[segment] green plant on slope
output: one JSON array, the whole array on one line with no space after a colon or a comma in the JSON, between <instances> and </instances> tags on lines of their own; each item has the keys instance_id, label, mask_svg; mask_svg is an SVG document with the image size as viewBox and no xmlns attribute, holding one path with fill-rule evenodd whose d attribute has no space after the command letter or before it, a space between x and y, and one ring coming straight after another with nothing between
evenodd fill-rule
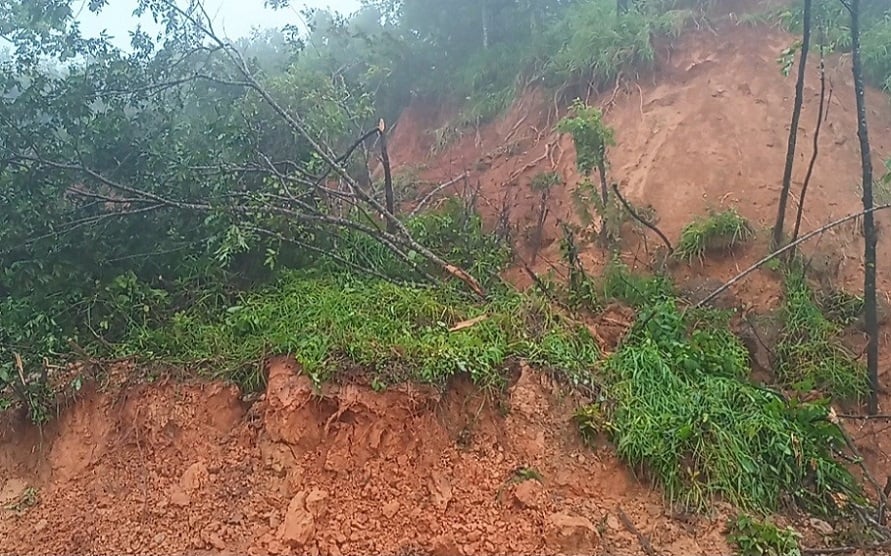
<instances>
[{"instance_id":1,"label":"green plant on slope","mask_svg":"<svg viewBox=\"0 0 891 556\"><path fill-rule=\"evenodd\" d=\"M671 297L674 293L672 283L663 276L656 275L652 276L630 271L632 270L617 257L613 257L610 262L604 269L599 278L595 280L595 285L604 302L615 301L620 301L636 308L642 308L652 303Z\"/></svg>"},{"instance_id":2,"label":"green plant on slope","mask_svg":"<svg viewBox=\"0 0 891 556\"><path fill-rule=\"evenodd\" d=\"M519 357L553 369L578 384L599 361L599 350L588 332L562 321L543 304L517 293L505 292L492 304L478 305L461 298L457 293L428 288L400 286L378 280L348 276L338 278L318 273L286 272L272 288L244 296L220 316L181 312L165 328L139 329L119 350L172 362L208 361L220 376L247 378L242 373L267 353L293 353L306 373L320 383L349 368L360 367L381 383L405 380L441 385L456 373L468 373L477 384L486 387L499 387L505 379L508 360ZM478 318L482 320L463 329L449 331L457 325ZM253 375L248 386L259 387L259 378Z\"/></svg>"},{"instance_id":3,"label":"green plant on slope","mask_svg":"<svg viewBox=\"0 0 891 556\"><path fill-rule=\"evenodd\" d=\"M739 245L748 241L754 237L754 232L747 220L734 209L730 209L720 212L712 212L706 218L698 217L681 231L681 238L677 246L674 256L691 262L698 259L701 263L708 253L728 251Z\"/></svg>"},{"instance_id":4,"label":"green plant on slope","mask_svg":"<svg viewBox=\"0 0 891 556\"><path fill-rule=\"evenodd\" d=\"M713 321L705 320L701 329L686 321L671 299L649 305L618 352L606 361L607 387L604 422L608 423L619 455L634 468L643 471L661 485L668 500L694 510L704 510L714 498L720 498L749 511L770 512L790 503L821 515L836 515L850 509L836 501L844 498L854 503L863 502L858 485L845 467L833 459L833 451L844 446L843 434L828 419L827 403L800 404L788 403L778 396L748 383L745 349Z\"/></svg>"},{"instance_id":5,"label":"green plant on slope","mask_svg":"<svg viewBox=\"0 0 891 556\"><path fill-rule=\"evenodd\" d=\"M599 171L607 167L606 149L615 144L614 133L612 129L604 123L602 112L596 107L586 106L581 100L576 99L571 107L571 115L564 118L557 124L556 130L562 133L567 133L571 135L576 149L576 163L579 170L584 176L589 176L595 169Z\"/></svg>"},{"instance_id":6,"label":"green plant on slope","mask_svg":"<svg viewBox=\"0 0 891 556\"><path fill-rule=\"evenodd\" d=\"M791 528L782 529L769 522L759 520L745 514L741 514L728 523L728 540L737 547L739 556L800 556L801 552L798 542L799 534Z\"/></svg>"},{"instance_id":7,"label":"green plant on slope","mask_svg":"<svg viewBox=\"0 0 891 556\"><path fill-rule=\"evenodd\" d=\"M778 377L783 383L800 391L818 389L828 396L844 399L856 399L865 394L868 387L865 369L839 342L840 326L825 317L816 301L801 269L791 269L785 277L785 298L782 311L784 324L780 340L776 348Z\"/></svg>"}]
</instances>

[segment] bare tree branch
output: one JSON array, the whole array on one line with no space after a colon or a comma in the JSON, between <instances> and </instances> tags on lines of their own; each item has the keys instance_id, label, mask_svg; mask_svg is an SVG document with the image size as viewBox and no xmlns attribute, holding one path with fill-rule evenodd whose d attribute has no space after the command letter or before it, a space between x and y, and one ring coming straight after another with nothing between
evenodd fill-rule
<instances>
[{"instance_id":1,"label":"bare tree branch","mask_svg":"<svg viewBox=\"0 0 891 556\"><path fill-rule=\"evenodd\" d=\"M770 261L812 238L840 225L860 217L867 213L872 213L891 208L891 203L876 206L868 210L861 211L844 217L829 223L803 236L797 240L786 245L763 258L728 281L719 288L698 302L694 307L698 308L703 306L765 264Z\"/></svg>"}]
</instances>

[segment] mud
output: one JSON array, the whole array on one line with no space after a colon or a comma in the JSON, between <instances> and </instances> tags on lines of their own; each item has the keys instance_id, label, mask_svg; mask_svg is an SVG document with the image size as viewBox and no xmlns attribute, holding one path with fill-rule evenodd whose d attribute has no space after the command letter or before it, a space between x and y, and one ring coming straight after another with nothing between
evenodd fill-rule
<instances>
[{"instance_id":1,"label":"mud","mask_svg":"<svg viewBox=\"0 0 891 556\"><path fill-rule=\"evenodd\" d=\"M549 554L639 554L641 545L616 517L620 507L664 554L730 554L723 540L721 519L677 520L665 514L661 498L623 468L606 447L594 451L582 443L571 420L578 401L565 396L541 373L523 368L503 401L495 404L459 379L442 394L407 386L377 393L362 385L329 386L317 393L291 360L281 359L271 364L266 395L248 407L235 388L220 384L169 384L136 386L116 394L90 392L62 413L55 430L41 438L31 429L8 430L0 447L0 480L5 508L0 515L0 553L31 554L81 553L178 554L195 552L254 554L427 554L444 555Z\"/></svg>"}]
</instances>

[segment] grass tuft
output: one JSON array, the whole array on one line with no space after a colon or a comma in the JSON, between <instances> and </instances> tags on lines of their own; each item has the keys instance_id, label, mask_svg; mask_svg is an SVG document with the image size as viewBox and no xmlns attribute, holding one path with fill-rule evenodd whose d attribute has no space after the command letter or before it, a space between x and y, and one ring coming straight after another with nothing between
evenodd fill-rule
<instances>
[{"instance_id":1,"label":"grass tuft","mask_svg":"<svg viewBox=\"0 0 891 556\"><path fill-rule=\"evenodd\" d=\"M696 260L702 262L707 254L717 252L725 252L731 250L737 246L750 240L754 237L754 231L748 221L733 208L722 212L712 212L708 217L695 219L682 230L681 237L674 256L689 262Z\"/></svg>"},{"instance_id":2,"label":"grass tuft","mask_svg":"<svg viewBox=\"0 0 891 556\"><path fill-rule=\"evenodd\" d=\"M860 500L857 484L846 468L834 460L832 451L845 445L839 429L827 421L827 403L789 404L775 394L747 383L748 368L744 349L737 339L702 315L692 322L684 317L671 299L652 304L643 314L620 350L607 360L608 400L602 404L602 411L578 412L577 419L588 433L609 431L621 457L636 469L640 469L662 486L669 501L692 510L705 510L713 499L720 498L746 510L770 512L787 502L824 516L843 511L834 495L841 492L849 500Z\"/></svg>"},{"instance_id":3,"label":"grass tuft","mask_svg":"<svg viewBox=\"0 0 891 556\"><path fill-rule=\"evenodd\" d=\"M819 390L829 396L844 399L860 399L868 390L867 375L864 368L840 343L838 338L842 327L826 318L818 305L802 271L793 269L787 273L785 283L785 298L783 309L784 328L776 350L778 379L783 383L799 391Z\"/></svg>"}]
</instances>

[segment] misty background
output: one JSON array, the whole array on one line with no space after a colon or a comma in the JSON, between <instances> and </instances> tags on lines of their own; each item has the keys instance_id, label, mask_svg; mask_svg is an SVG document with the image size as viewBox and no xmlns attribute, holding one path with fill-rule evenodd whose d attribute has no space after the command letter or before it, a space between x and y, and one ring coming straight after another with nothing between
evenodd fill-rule
<instances>
[{"instance_id":1,"label":"misty background","mask_svg":"<svg viewBox=\"0 0 891 556\"><path fill-rule=\"evenodd\" d=\"M213 18L217 30L232 40L247 36L255 29L280 28L285 25L294 25L305 30L306 24L300 11L304 8L330 9L345 15L352 13L360 7L360 0L307 0L292 2L291 6L276 10L264 7L264 0L206 0L205 6ZM112 0L98 13L91 13L88 0L82 0L79 7L76 2L73 8L84 35L95 38L104 30L113 38L112 42L121 49L130 49L130 33L139 25L152 36L162 29L147 14L138 19L132 14L138 4L137 0Z\"/></svg>"}]
</instances>

